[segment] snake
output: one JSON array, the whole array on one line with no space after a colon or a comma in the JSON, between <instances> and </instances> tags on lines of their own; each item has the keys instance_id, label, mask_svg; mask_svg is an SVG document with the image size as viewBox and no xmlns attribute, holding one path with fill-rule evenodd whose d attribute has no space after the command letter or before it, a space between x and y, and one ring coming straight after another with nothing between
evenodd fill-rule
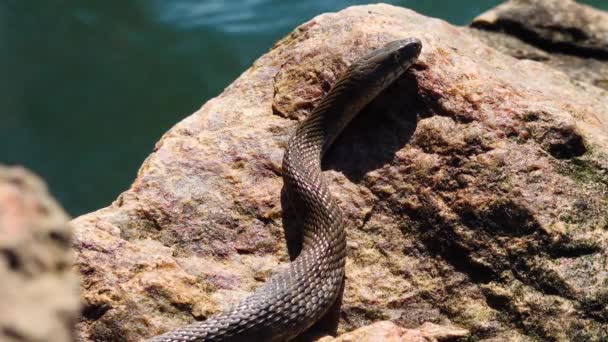
<instances>
[{"instance_id":1,"label":"snake","mask_svg":"<svg viewBox=\"0 0 608 342\"><path fill-rule=\"evenodd\" d=\"M206 320L197 322L151 338L148 342L183 342L187 341L208 342L248 342L287 341L299 335L325 315L338 297L345 277L346 235L341 211L336 200L330 193L327 183L322 176L321 162L324 154L352 119L380 93L401 76L417 60L422 48L421 41L415 37L392 41L377 49L373 50L351 64L306 118L301 122L288 142L283 158L282 174L287 197L302 229L302 247L299 255L283 269L272 276L249 296L226 311L213 315Z\"/></svg>"}]
</instances>

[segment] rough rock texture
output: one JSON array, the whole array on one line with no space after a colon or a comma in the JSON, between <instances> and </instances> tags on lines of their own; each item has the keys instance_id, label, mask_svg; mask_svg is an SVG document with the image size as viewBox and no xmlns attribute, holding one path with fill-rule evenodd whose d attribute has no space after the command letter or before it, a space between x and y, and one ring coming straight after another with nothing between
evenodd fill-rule
<instances>
[{"instance_id":1,"label":"rough rock texture","mask_svg":"<svg viewBox=\"0 0 608 342\"><path fill-rule=\"evenodd\" d=\"M355 330L335 338L329 337L322 338L317 342L377 342L381 341L386 342L425 342L448 341L467 336L469 331L460 329L441 326L430 323L426 323L417 329L407 329L400 327L389 321L381 321Z\"/></svg>"},{"instance_id":2,"label":"rough rock texture","mask_svg":"<svg viewBox=\"0 0 608 342\"><path fill-rule=\"evenodd\" d=\"M38 178L22 168L10 168L0 165L0 341L39 342L58 342L74 340L74 327L80 312L78 279L71 271L73 256L70 249L72 233L66 214L49 195L45 186Z\"/></svg>"},{"instance_id":3,"label":"rough rock texture","mask_svg":"<svg viewBox=\"0 0 608 342\"><path fill-rule=\"evenodd\" d=\"M79 328L83 340L135 341L206 317L231 305L260 285L279 264L298 252L297 224L281 193L281 160L286 142L301 118L305 117L346 67L364 53L395 39L416 35L424 43L421 58L408 74L378 98L351 125L325 158L325 175L344 212L348 237L347 279L339 314L338 332L346 332L386 319L403 328L415 328L426 322L469 330L469 340L600 341L608 338L608 93L590 84L570 79L566 74L539 62L515 59L490 47L462 29L403 8L371 4L317 17L295 29L219 95L165 134L144 164L132 186L109 207L75 219L77 266L83 277L84 318Z\"/></svg>"},{"instance_id":4,"label":"rough rock texture","mask_svg":"<svg viewBox=\"0 0 608 342\"><path fill-rule=\"evenodd\" d=\"M530 59L544 62L567 73L573 79L590 83L608 90L608 14L570 0L511 0L482 14L473 20L471 33L481 38L485 43L519 59Z\"/></svg>"}]
</instances>

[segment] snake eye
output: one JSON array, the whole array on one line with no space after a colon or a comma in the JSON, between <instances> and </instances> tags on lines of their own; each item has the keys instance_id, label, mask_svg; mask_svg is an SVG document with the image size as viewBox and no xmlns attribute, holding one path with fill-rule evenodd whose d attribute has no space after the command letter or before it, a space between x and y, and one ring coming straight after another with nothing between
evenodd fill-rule
<instances>
[{"instance_id":1,"label":"snake eye","mask_svg":"<svg viewBox=\"0 0 608 342\"><path fill-rule=\"evenodd\" d=\"M396 54L393 54L393 58L395 62L399 63L401 58L400 59L400 55L398 53L394 53Z\"/></svg>"}]
</instances>

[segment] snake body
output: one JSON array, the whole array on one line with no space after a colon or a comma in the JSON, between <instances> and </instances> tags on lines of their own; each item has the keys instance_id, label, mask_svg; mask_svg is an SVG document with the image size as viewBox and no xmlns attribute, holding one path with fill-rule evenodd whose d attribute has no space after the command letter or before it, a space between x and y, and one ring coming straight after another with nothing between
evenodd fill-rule
<instances>
[{"instance_id":1,"label":"snake body","mask_svg":"<svg viewBox=\"0 0 608 342\"><path fill-rule=\"evenodd\" d=\"M153 342L216 341L285 341L297 336L321 318L337 298L343 281L346 252L346 238L340 210L321 174L321 158L350 120L384 89L404 73L417 58L421 49L421 43L416 37L391 42L353 63L298 128L290 140L283 159L283 178L288 197L303 228L303 247L298 257L280 272L274 275L251 295L235 306L208 319L152 338Z\"/></svg>"}]
</instances>

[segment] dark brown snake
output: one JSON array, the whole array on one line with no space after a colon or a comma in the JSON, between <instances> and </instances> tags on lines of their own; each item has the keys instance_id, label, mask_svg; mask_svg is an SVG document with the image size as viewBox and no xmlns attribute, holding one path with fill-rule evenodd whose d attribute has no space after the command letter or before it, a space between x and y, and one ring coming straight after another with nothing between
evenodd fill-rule
<instances>
[{"instance_id":1,"label":"dark brown snake","mask_svg":"<svg viewBox=\"0 0 608 342\"><path fill-rule=\"evenodd\" d=\"M403 74L416 60L421 50L421 43L416 37L391 42L353 63L307 118L303 121L289 141L283 160L283 178L287 195L303 227L303 245L300 255L283 270L273 276L251 295L235 306L208 319L155 337L150 340L155 342L212 341L284 341L296 337L322 317L332 305L338 296L344 276L344 269L346 253L346 238L340 210L321 174L321 158L343 129L360 111L384 89Z\"/></svg>"}]
</instances>

